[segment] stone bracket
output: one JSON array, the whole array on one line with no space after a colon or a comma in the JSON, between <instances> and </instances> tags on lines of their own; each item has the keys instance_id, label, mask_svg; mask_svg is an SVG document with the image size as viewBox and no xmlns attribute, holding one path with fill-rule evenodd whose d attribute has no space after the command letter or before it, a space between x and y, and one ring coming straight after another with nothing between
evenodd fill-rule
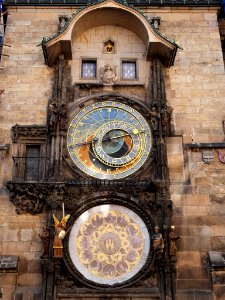
<instances>
[{"instance_id":1,"label":"stone bracket","mask_svg":"<svg viewBox=\"0 0 225 300\"><path fill-rule=\"evenodd\" d=\"M75 209L88 199L92 199L94 194L101 197L115 197L119 195L126 195L126 199L129 201L137 199L138 202L145 206L148 211L152 213L158 211L165 210L169 216L172 209L172 201L167 199L169 198L162 193L163 188L155 186L152 182L149 181L127 180L123 182L104 181L96 180L90 181L71 180L67 182L15 182L11 181L6 183L10 194L10 199L16 207L16 212L19 214L29 213L34 215L42 212L44 207L48 209L61 209L63 202L65 205L65 209L71 211ZM136 189L132 189L135 185Z\"/></svg>"}]
</instances>

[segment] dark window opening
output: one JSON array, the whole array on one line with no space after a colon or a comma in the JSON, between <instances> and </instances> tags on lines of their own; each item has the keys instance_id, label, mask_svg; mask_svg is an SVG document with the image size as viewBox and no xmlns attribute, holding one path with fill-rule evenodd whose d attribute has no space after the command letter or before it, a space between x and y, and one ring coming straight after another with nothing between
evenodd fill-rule
<instances>
[{"instance_id":1,"label":"dark window opening","mask_svg":"<svg viewBox=\"0 0 225 300\"><path fill-rule=\"evenodd\" d=\"M40 146L38 145L34 145L30 146L26 146L26 150L25 167L25 174L24 179L28 181L37 181L39 180L40 164Z\"/></svg>"}]
</instances>

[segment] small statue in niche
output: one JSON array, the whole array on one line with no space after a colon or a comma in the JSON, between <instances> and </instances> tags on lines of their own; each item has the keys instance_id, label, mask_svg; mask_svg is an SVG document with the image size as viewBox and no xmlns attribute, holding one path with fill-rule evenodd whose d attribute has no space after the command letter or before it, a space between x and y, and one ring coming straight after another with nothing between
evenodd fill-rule
<instances>
[{"instance_id":1,"label":"small statue in niche","mask_svg":"<svg viewBox=\"0 0 225 300\"><path fill-rule=\"evenodd\" d=\"M43 245L43 253L41 257L46 258L49 256L49 252L50 238L49 228L46 226L44 226L43 229L41 236L40 234L37 235L41 238Z\"/></svg>"},{"instance_id":2,"label":"small statue in niche","mask_svg":"<svg viewBox=\"0 0 225 300\"><path fill-rule=\"evenodd\" d=\"M164 250L164 241L162 235L159 231L159 226L155 226L155 229L154 227L155 232L153 236L153 248L157 258L160 258L161 257Z\"/></svg>"},{"instance_id":3,"label":"small statue in niche","mask_svg":"<svg viewBox=\"0 0 225 300\"><path fill-rule=\"evenodd\" d=\"M49 105L49 109L50 113L49 111L50 117L50 121L49 119L51 129L53 130L57 127L56 126L58 119L58 111L56 103L52 103Z\"/></svg>"},{"instance_id":4,"label":"small statue in niche","mask_svg":"<svg viewBox=\"0 0 225 300\"><path fill-rule=\"evenodd\" d=\"M104 44L104 52L107 53L115 53L115 43L110 39L108 39Z\"/></svg>"},{"instance_id":5,"label":"small statue in niche","mask_svg":"<svg viewBox=\"0 0 225 300\"><path fill-rule=\"evenodd\" d=\"M67 215L62 218L61 221L58 220L54 214L53 213L54 225L55 229L55 233L53 245L54 254L52 255L55 257L62 257L63 255L63 248L62 239L65 237L66 233L66 224L69 218L70 218L70 214Z\"/></svg>"},{"instance_id":6,"label":"small statue in niche","mask_svg":"<svg viewBox=\"0 0 225 300\"><path fill-rule=\"evenodd\" d=\"M165 104L164 104L161 109L161 115L162 129L164 134L169 135L170 135L171 127L171 114L173 109Z\"/></svg>"},{"instance_id":7,"label":"small statue in niche","mask_svg":"<svg viewBox=\"0 0 225 300\"><path fill-rule=\"evenodd\" d=\"M65 15L60 15L59 18L59 22L58 29L59 31L64 29L65 26L69 19L69 17Z\"/></svg>"},{"instance_id":8,"label":"small statue in niche","mask_svg":"<svg viewBox=\"0 0 225 300\"><path fill-rule=\"evenodd\" d=\"M160 114L158 112L157 106L155 105L153 105L150 113L151 120L152 126L154 130L158 130L158 123L160 118Z\"/></svg>"},{"instance_id":9,"label":"small statue in niche","mask_svg":"<svg viewBox=\"0 0 225 300\"><path fill-rule=\"evenodd\" d=\"M171 226L171 229L169 235L169 252L170 256L175 256L177 251L176 242L180 237L181 236L176 236L175 230L175 226Z\"/></svg>"},{"instance_id":10,"label":"small statue in niche","mask_svg":"<svg viewBox=\"0 0 225 300\"><path fill-rule=\"evenodd\" d=\"M113 48L113 47L112 43L108 43L106 46L106 51L110 53L112 52Z\"/></svg>"},{"instance_id":11,"label":"small statue in niche","mask_svg":"<svg viewBox=\"0 0 225 300\"><path fill-rule=\"evenodd\" d=\"M118 78L118 74L117 67L112 65L106 64L105 66L100 69L101 78L103 83L108 84L114 84Z\"/></svg>"}]
</instances>

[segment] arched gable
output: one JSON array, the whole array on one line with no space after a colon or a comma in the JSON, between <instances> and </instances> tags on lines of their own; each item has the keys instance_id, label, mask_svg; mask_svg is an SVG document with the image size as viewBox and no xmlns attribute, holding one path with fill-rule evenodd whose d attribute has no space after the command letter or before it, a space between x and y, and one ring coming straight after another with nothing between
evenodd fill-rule
<instances>
[{"instance_id":1,"label":"arched gable","mask_svg":"<svg viewBox=\"0 0 225 300\"><path fill-rule=\"evenodd\" d=\"M178 46L172 41L161 35L154 27L151 23L149 18L147 18L137 10L132 7L124 5L112 0L108 0L89 6L77 12L67 24L63 30L52 37L47 39L43 39L42 44L46 64L50 66L54 65L59 55L63 54L66 59L72 59L72 49L71 45L74 40L84 32L89 29L97 26L114 25L129 29L138 35L146 45L146 60L149 60L154 57L159 57L163 64L168 67L173 64Z\"/></svg>"}]
</instances>

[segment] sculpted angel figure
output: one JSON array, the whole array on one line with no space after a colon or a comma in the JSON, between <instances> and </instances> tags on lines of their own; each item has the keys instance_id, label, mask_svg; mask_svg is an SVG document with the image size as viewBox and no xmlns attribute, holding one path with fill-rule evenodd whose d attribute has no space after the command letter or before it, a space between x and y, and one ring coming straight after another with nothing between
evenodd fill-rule
<instances>
[{"instance_id":1,"label":"sculpted angel figure","mask_svg":"<svg viewBox=\"0 0 225 300\"><path fill-rule=\"evenodd\" d=\"M67 215L62 218L61 221L58 220L54 214L53 213L54 225L55 229L55 233L53 245L54 253L54 257L62 257L63 255L63 250L62 252L63 247L62 240L65 236L66 234L66 224L69 218L70 218L70 214Z\"/></svg>"},{"instance_id":2,"label":"sculpted angel figure","mask_svg":"<svg viewBox=\"0 0 225 300\"><path fill-rule=\"evenodd\" d=\"M106 64L105 66L100 69L101 78L103 83L110 84L114 84L118 78L117 69L117 67L112 65Z\"/></svg>"}]
</instances>

